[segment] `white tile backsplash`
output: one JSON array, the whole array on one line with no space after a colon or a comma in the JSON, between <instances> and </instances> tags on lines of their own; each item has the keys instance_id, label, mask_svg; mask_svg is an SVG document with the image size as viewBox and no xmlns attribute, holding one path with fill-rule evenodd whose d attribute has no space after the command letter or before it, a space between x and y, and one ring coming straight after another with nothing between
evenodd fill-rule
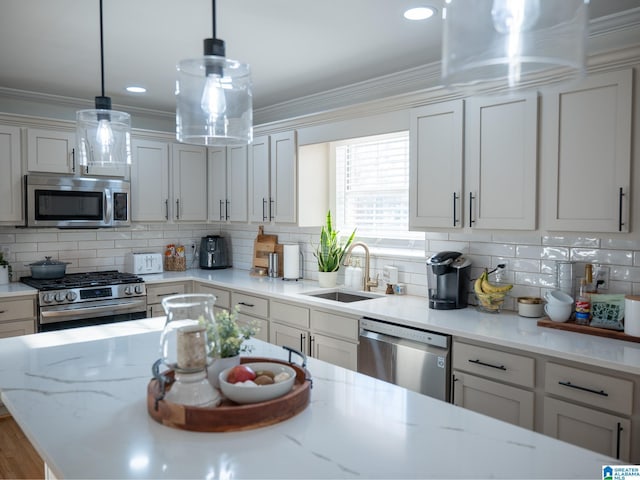
<instances>
[{"instance_id":1,"label":"white tile backsplash","mask_svg":"<svg viewBox=\"0 0 640 480\"><path fill-rule=\"evenodd\" d=\"M412 295L427 296L427 284L426 257L443 250L461 251L473 261L472 274L473 279L486 267L492 268L501 263L506 263L505 278L515 284L510 296L538 296L555 286L556 260L575 260L576 278L581 278L585 262L600 263L610 266L610 281L608 293L627 293L640 294L640 241L621 237L612 238L575 235L541 235L525 233L463 233L427 232L425 238L424 247L402 241L403 249L395 256L390 249L371 241L371 274L382 276L383 265L393 265L399 269L399 281L406 284L408 293ZM210 234L221 234L228 239L234 268L248 269L252 267L254 241L259 225L153 224L135 224L130 228L95 230L73 230L39 229L19 230L9 227L0 227L0 248L7 252L14 271L13 282L30 273L25 263L41 260L46 256L71 262L66 271L73 272L124 268L124 257L128 251L162 252L168 243L182 243L186 247L188 267L197 267L190 244L199 247L200 237ZM317 279L316 262L312 253L318 241L319 228L301 228L265 225L265 233L279 235L279 242L296 242L300 244L304 259L305 278ZM354 251L354 257L364 258L360 249ZM513 308L512 300L505 306ZM385 291L381 282L378 290ZM344 281L341 273L338 281Z\"/></svg>"}]
</instances>

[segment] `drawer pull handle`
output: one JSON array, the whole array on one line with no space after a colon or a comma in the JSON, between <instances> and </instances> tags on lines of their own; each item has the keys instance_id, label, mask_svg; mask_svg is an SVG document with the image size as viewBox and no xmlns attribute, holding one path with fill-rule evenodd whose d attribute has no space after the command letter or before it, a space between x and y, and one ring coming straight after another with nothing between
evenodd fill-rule
<instances>
[{"instance_id":1,"label":"drawer pull handle","mask_svg":"<svg viewBox=\"0 0 640 480\"><path fill-rule=\"evenodd\" d=\"M158 297L161 297L173 295L177 295L183 292L171 292L169 293L164 293L158 294Z\"/></svg>"},{"instance_id":2,"label":"drawer pull handle","mask_svg":"<svg viewBox=\"0 0 640 480\"><path fill-rule=\"evenodd\" d=\"M558 383L561 385L580 390L592 393L603 396L608 397L608 394L603 390L598 391L594 389L589 388L576 385L575 385L568 381L559 381Z\"/></svg>"},{"instance_id":3,"label":"drawer pull handle","mask_svg":"<svg viewBox=\"0 0 640 480\"><path fill-rule=\"evenodd\" d=\"M487 367L498 369L505 371L508 369L503 365L495 365L483 362L482 361L478 359L474 360L469 359L468 362Z\"/></svg>"},{"instance_id":4,"label":"drawer pull handle","mask_svg":"<svg viewBox=\"0 0 640 480\"><path fill-rule=\"evenodd\" d=\"M0 314L2 314L6 313L6 310L0 310Z\"/></svg>"},{"instance_id":5,"label":"drawer pull handle","mask_svg":"<svg viewBox=\"0 0 640 480\"><path fill-rule=\"evenodd\" d=\"M239 306L240 305L246 306L251 308L255 307L255 304L252 304L243 302L239 302Z\"/></svg>"}]
</instances>

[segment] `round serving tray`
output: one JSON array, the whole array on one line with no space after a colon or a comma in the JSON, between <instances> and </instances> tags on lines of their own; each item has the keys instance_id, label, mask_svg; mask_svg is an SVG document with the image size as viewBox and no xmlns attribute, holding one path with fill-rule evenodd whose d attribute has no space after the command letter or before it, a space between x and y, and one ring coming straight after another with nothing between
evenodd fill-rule
<instances>
[{"instance_id":1,"label":"round serving tray","mask_svg":"<svg viewBox=\"0 0 640 480\"><path fill-rule=\"evenodd\" d=\"M251 404L239 405L223 397L221 404L212 408L196 407L179 404L164 400L155 401L161 395L159 382L154 377L147 386L147 409L150 416L158 422L170 427L187 430L205 432L220 432L239 431L259 428L281 422L292 417L305 409L310 400L311 379L308 371L298 365L281 360L269 358L251 357L242 357L240 363L259 362L269 362L280 363L292 367L296 372L296 377L291 391L283 396L268 401ZM170 371L164 374L172 380L174 372ZM171 388L168 384L167 391Z\"/></svg>"}]
</instances>

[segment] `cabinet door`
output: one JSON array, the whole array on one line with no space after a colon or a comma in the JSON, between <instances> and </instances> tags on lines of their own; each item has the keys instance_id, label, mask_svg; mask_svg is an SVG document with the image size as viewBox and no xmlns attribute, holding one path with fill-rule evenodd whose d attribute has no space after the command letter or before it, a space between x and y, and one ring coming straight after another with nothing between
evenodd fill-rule
<instances>
[{"instance_id":1,"label":"cabinet door","mask_svg":"<svg viewBox=\"0 0 640 480\"><path fill-rule=\"evenodd\" d=\"M21 133L20 128L16 127L0 125L0 160L2 158L3 172L0 176L0 191L2 191L2 202L0 202L0 222L5 223L18 224L24 222L23 211L23 201L22 190L23 180L21 166Z\"/></svg>"},{"instance_id":2,"label":"cabinet door","mask_svg":"<svg viewBox=\"0 0 640 480\"><path fill-rule=\"evenodd\" d=\"M24 335L31 334L35 333L35 318L30 320L20 320L0 323L0 338L5 338Z\"/></svg>"},{"instance_id":3,"label":"cabinet door","mask_svg":"<svg viewBox=\"0 0 640 480\"><path fill-rule=\"evenodd\" d=\"M297 154L296 135L294 131L276 134L271 136L271 147L270 164L271 176L270 180L271 186L271 195L273 202L273 208L271 212L272 219L279 223L295 223L297 219Z\"/></svg>"},{"instance_id":4,"label":"cabinet door","mask_svg":"<svg viewBox=\"0 0 640 480\"><path fill-rule=\"evenodd\" d=\"M132 140L131 192L131 217L133 222L158 221L166 221L169 217L169 151L167 142L143 140Z\"/></svg>"},{"instance_id":5,"label":"cabinet door","mask_svg":"<svg viewBox=\"0 0 640 480\"><path fill-rule=\"evenodd\" d=\"M318 359L331 363L331 364L357 371L357 343L353 343L317 334L311 335L311 356Z\"/></svg>"},{"instance_id":6,"label":"cabinet door","mask_svg":"<svg viewBox=\"0 0 640 480\"><path fill-rule=\"evenodd\" d=\"M465 117L466 127L465 188L468 213L467 226L475 228L492 229L532 230L536 228L537 168L537 114L538 110L537 93L524 96L504 99L484 98L472 98L467 101Z\"/></svg>"},{"instance_id":7,"label":"cabinet door","mask_svg":"<svg viewBox=\"0 0 640 480\"><path fill-rule=\"evenodd\" d=\"M227 219L233 222L246 222L248 218L248 205L247 184L248 186L247 149L246 145L238 147L227 147Z\"/></svg>"},{"instance_id":8,"label":"cabinet door","mask_svg":"<svg viewBox=\"0 0 640 480\"><path fill-rule=\"evenodd\" d=\"M239 313L237 319L237 323L242 326L246 326L253 325L257 330L254 336L254 338L267 342L269 342L269 323L267 320L258 318L245 314Z\"/></svg>"},{"instance_id":9,"label":"cabinet door","mask_svg":"<svg viewBox=\"0 0 640 480\"><path fill-rule=\"evenodd\" d=\"M207 160L205 148L191 145L172 144L172 176L174 211L173 219L177 221L200 221L205 222L207 218Z\"/></svg>"},{"instance_id":10,"label":"cabinet door","mask_svg":"<svg viewBox=\"0 0 640 480\"><path fill-rule=\"evenodd\" d=\"M27 165L28 171L33 172L61 173L66 174L74 173L76 168L74 156L75 140L75 134L71 132L48 130L29 128L27 131Z\"/></svg>"},{"instance_id":11,"label":"cabinet door","mask_svg":"<svg viewBox=\"0 0 640 480\"><path fill-rule=\"evenodd\" d=\"M544 434L590 450L628 462L630 453L631 423L629 419L609 414L589 408L547 397L544 400Z\"/></svg>"},{"instance_id":12,"label":"cabinet door","mask_svg":"<svg viewBox=\"0 0 640 480\"><path fill-rule=\"evenodd\" d=\"M249 220L252 222L270 222L272 218L271 213L272 202L271 204L269 177L269 155L270 157L269 144L269 136L255 137L253 142L249 147L248 169L249 209Z\"/></svg>"},{"instance_id":13,"label":"cabinet door","mask_svg":"<svg viewBox=\"0 0 640 480\"><path fill-rule=\"evenodd\" d=\"M224 146L219 148L208 148L208 217L209 221L218 222L224 222L227 218L226 208L227 194L227 150Z\"/></svg>"},{"instance_id":14,"label":"cabinet door","mask_svg":"<svg viewBox=\"0 0 640 480\"><path fill-rule=\"evenodd\" d=\"M484 379L470 374L453 371L454 404L528 429L533 429L534 423L534 396L533 392Z\"/></svg>"},{"instance_id":15,"label":"cabinet door","mask_svg":"<svg viewBox=\"0 0 640 480\"><path fill-rule=\"evenodd\" d=\"M548 202L545 209L544 228L551 230L605 232L629 232L631 153L632 89L632 69L588 77L578 88L543 95L543 138L545 166L544 183L544 192Z\"/></svg>"},{"instance_id":16,"label":"cabinet door","mask_svg":"<svg viewBox=\"0 0 640 480\"><path fill-rule=\"evenodd\" d=\"M308 331L280 324L276 322L271 322L269 335L270 343L280 346L286 346L298 350L307 355L309 355L309 333Z\"/></svg>"},{"instance_id":17,"label":"cabinet door","mask_svg":"<svg viewBox=\"0 0 640 480\"><path fill-rule=\"evenodd\" d=\"M463 154L463 126L464 104L461 99L413 109L411 113L410 134L410 189L409 204L410 214L409 218L410 228L437 227L460 228L463 224L462 218Z\"/></svg>"}]
</instances>

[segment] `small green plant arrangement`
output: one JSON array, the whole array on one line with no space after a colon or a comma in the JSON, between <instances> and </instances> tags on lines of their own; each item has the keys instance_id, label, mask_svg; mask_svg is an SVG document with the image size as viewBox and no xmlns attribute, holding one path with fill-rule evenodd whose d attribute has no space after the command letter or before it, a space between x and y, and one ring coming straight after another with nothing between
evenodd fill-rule
<instances>
[{"instance_id":1,"label":"small green plant arrangement","mask_svg":"<svg viewBox=\"0 0 640 480\"><path fill-rule=\"evenodd\" d=\"M215 314L215 325L207 322L207 334L210 339L210 351L209 355L213 357L225 358L237 356L242 352L251 352L251 346L244 344L244 341L249 339L257 333L259 329L257 325L253 322L248 325L238 325L237 318L240 308L237 304L231 311L222 310Z\"/></svg>"},{"instance_id":2,"label":"small green plant arrangement","mask_svg":"<svg viewBox=\"0 0 640 480\"><path fill-rule=\"evenodd\" d=\"M318 268L320 272L333 272L338 270L342 260L347 250L353 241L355 237L356 230L354 230L345 242L342 242L339 236L339 231L333 229L331 211L329 210L326 217L326 224L321 228L320 242L313 253L318 262Z\"/></svg>"}]
</instances>

